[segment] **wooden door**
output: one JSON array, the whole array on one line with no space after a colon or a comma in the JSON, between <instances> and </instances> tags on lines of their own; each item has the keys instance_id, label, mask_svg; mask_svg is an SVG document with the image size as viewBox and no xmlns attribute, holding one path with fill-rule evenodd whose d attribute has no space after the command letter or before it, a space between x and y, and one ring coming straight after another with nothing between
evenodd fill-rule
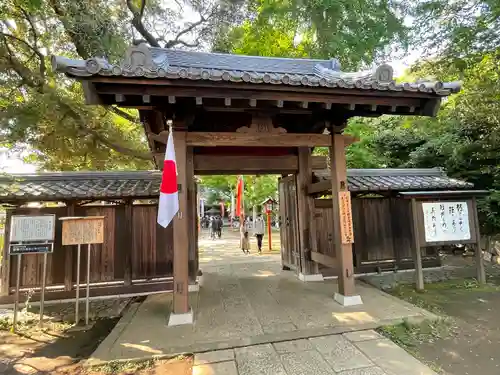
<instances>
[{"instance_id":1,"label":"wooden door","mask_svg":"<svg viewBox=\"0 0 500 375\"><path fill-rule=\"evenodd\" d=\"M298 271L300 269L299 264L300 255L299 252L298 226L297 203L297 193L295 176L289 176L280 179L279 186L280 210L280 227L281 249L282 265Z\"/></svg>"}]
</instances>

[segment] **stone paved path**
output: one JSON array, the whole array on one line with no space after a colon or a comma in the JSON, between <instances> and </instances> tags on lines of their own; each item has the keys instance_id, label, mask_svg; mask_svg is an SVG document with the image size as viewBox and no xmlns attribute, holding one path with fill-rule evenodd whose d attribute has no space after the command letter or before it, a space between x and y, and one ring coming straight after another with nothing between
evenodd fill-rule
<instances>
[{"instance_id":1,"label":"stone paved path","mask_svg":"<svg viewBox=\"0 0 500 375\"><path fill-rule=\"evenodd\" d=\"M290 341L279 342L233 349L208 352L195 355L193 374L200 375L294 375L404 375L434 375L434 372L393 343L372 330L347 333L340 335L333 335Z\"/></svg>"},{"instance_id":2,"label":"stone paved path","mask_svg":"<svg viewBox=\"0 0 500 375\"><path fill-rule=\"evenodd\" d=\"M364 304L360 306L344 307L332 300L338 285L335 280L306 283L299 281L292 271L281 271L280 253L257 255L253 244L253 254L245 255L239 248L238 233L225 233L221 240L211 240L203 233L200 240L200 267L203 271L199 292L190 294L190 302L195 314L195 324L173 327L166 326L172 294L150 295L143 304L132 307L92 356L88 363L95 364L103 361L147 358L156 355L171 355L177 353L205 353L195 357L200 364L202 360L214 362L198 366L193 373L198 375L306 374L380 375L410 374L426 375L433 373L397 346L373 333L359 334L352 331L372 329L384 323L394 322L409 317L420 319L431 316L426 311L401 301L363 283L356 283ZM391 372L391 364L408 363L412 369L424 369L419 372Z\"/></svg>"}]
</instances>

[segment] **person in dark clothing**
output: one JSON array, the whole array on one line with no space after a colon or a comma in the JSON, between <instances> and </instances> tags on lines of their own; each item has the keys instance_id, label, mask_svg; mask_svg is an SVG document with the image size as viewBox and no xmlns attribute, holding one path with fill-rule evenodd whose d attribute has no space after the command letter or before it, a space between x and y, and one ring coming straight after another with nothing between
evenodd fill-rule
<instances>
[{"instance_id":1,"label":"person in dark clothing","mask_svg":"<svg viewBox=\"0 0 500 375\"><path fill-rule=\"evenodd\" d=\"M219 240L221 237L223 224L223 220L222 217L219 216L217 219L217 233Z\"/></svg>"},{"instance_id":2,"label":"person in dark clothing","mask_svg":"<svg viewBox=\"0 0 500 375\"><path fill-rule=\"evenodd\" d=\"M210 224L211 232L210 234L212 239L215 239L218 232L218 222L217 218L213 217L212 216Z\"/></svg>"}]
</instances>

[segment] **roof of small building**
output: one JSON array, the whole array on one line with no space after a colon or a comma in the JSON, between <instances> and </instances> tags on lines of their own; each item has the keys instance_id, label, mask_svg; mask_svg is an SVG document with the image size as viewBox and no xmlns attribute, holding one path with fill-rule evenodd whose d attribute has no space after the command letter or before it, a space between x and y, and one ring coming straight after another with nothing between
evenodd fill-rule
<instances>
[{"instance_id":1,"label":"roof of small building","mask_svg":"<svg viewBox=\"0 0 500 375\"><path fill-rule=\"evenodd\" d=\"M48 172L33 174L12 174L0 176L0 202L58 201L71 200L134 198L139 199L156 198L159 194L159 188L161 180L161 172L155 171L138 171L106 172L93 171L89 172ZM349 169L348 174L348 182L349 190L353 192L411 191L467 189L471 189L473 184L447 177L441 169ZM329 171L325 170L313 172L318 177L328 177Z\"/></svg>"},{"instance_id":2,"label":"roof of small building","mask_svg":"<svg viewBox=\"0 0 500 375\"><path fill-rule=\"evenodd\" d=\"M324 60L301 58L284 58L252 56L191 51L150 47L144 44L129 48L122 62L115 64L103 58L91 58L86 60L72 59L61 56L52 56L52 69L74 77L113 76L136 78L142 77L153 79L180 79L274 84L280 85L337 87L362 90L403 91L430 93L442 96L459 91L461 84L457 82L418 81L413 83L397 83L393 78L393 70L390 65L382 64L374 69L355 72L343 72L337 59Z\"/></svg>"},{"instance_id":3,"label":"roof of small building","mask_svg":"<svg viewBox=\"0 0 500 375\"><path fill-rule=\"evenodd\" d=\"M348 170L348 189L352 192L372 192L405 191L456 190L473 188L473 184L468 182L448 177L441 168L423 169L400 168L402 169L352 169ZM318 178L326 180L330 179L330 170L323 170L313 172Z\"/></svg>"}]
</instances>

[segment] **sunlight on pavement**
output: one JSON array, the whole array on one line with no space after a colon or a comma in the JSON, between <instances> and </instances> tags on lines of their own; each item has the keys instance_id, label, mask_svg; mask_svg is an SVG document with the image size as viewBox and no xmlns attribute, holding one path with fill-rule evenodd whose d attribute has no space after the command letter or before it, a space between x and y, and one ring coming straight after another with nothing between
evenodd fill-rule
<instances>
[{"instance_id":1,"label":"sunlight on pavement","mask_svg":"<svg viewBox=\"0 0 500 375\"><path fill-rule=\"evenodd\" d=\"M252 276L261 277L268 277L277 276L277 274L273 272L265 270L259 270L258 273L253 273Z\"/></svg>"},{"instance_id":2,"label":"sunlight on pavement","mask_svg":"<svg viewBox=\"0 0 500 375\"><path fill-rule=\"evenodd\" d=\"M215 375L215 373L211 366L207 364L205 364L205 365L193 367L193 371L192 374L195 375Z\"/></svg>"},{"instance_id":3,"label":"sunlight on pavement","mask_svg":"<svg viewBox=\"0 0 500 375\"><path fill-rule=\"evenodd\" d=\"M160 350L154 349L150 347L143 345L127 343L124 343L120 344L124 347L129 348L140 350L144 352L150 353L153 354L160 354L164 353Z\"/></svg>"},{"instance_id":4,"label":"sunlight on pavement","mask_svg":"<svg viewBox=\"0 0 500 375\"><path fill-rule=\"evenodd\" d=\"M357 323L355 324L364 323L374 322L377 320L366 312L355 312L339 313L335 313L335 312L331 315L340 322L349 324L352 323Z\"/></svg>"}]
</instances>

